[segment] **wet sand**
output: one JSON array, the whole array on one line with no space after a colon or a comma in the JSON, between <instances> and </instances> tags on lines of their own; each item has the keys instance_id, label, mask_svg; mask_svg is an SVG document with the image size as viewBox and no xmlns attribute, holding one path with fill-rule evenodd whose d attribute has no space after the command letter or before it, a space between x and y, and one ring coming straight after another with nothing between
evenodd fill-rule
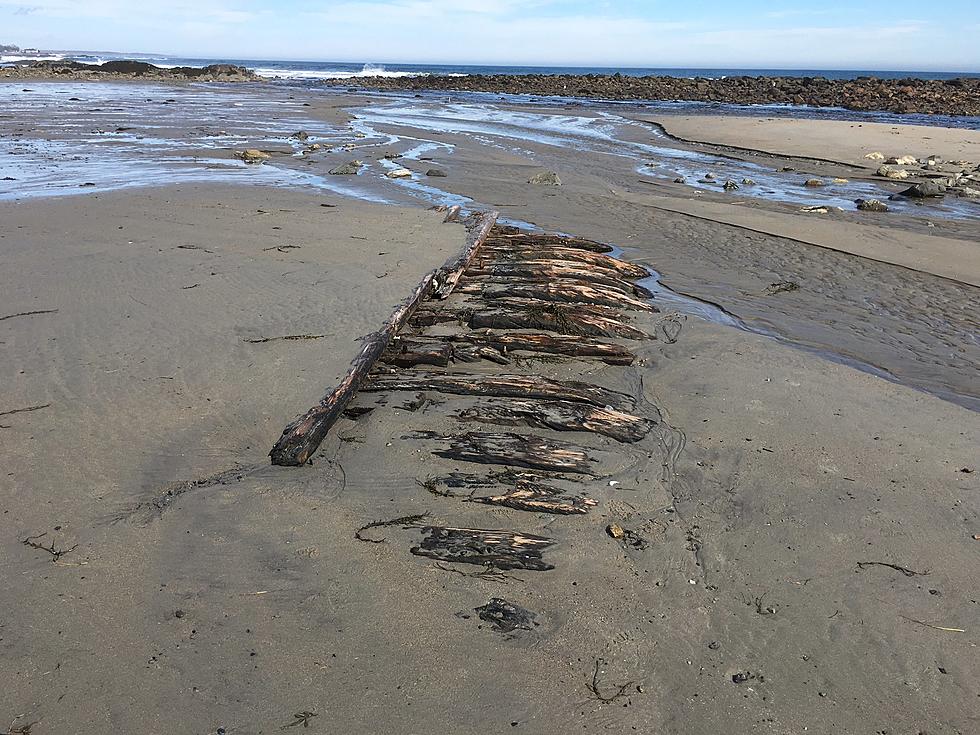
<instances>
[{"instance_id":1,"label":"wet sand","mask_svg":"<svg viewBox=\"0 0 980 735\"><path fill-rule=\"evenodd\" d=\"M268 166L321 173L356 156L369 166L348 186L394 200L415 190L381 179L382 157L416 147L420 136L449 146L397 161L418 172L417 181L497 207L513 218L612 243L661 272L664 284L716 304L773 338L678 313L679 337L642 343L639 364L623 369L577 360L520 364L512 371L594 382L632 395L662 419L656 434L582 486L600 503L588 516L556 518L435 496L422 486L428 477L475 467L434 456L431 444L404 438L414 430L460 431L444 395L417 412L398 408L416 396L395 394L368 416L340 421L309 467L268 468L266 454L285 423L308 407L344 372L361 336L375 329L425 272L459 250L464 230L422 210L367 205L321 191L208 183L0 203L1 314L58 310L0 321L0 342L11 379L0 388L0 412L49 404L43 409L0 416L4 476L0 648L5 662L0 727L34 724L33 735L102 727L125 732L362 732L637 732L972 732L976 725L977 642L978 414L937 395L969 405L976 392L977 287L916 266L860 257L745 228L746 205L664 183L668 195L652 194L630 159L524 140L504 150L468 135L376 125L401 138L338 140L323 155L275 158ZM353 533L368 522L424 512L445 525L522 530L555 538L551 572L512 572L507 579L462 576L409 553L419 535L396 527L376 533L384 544L358 542ZM850 212L832 221L859 241L917 236L932 253L976 242L976 223L900 215L875 225ZM540 625L504 638L473 616L493 596L534 610ZM762 203L758 221L786 220L816 242L837 239L830 223L811 230L796 206ZM347 99L311 101L309 117L343 129ZM647 538L647 549L625 548L605 533L613 522ZM669 313L694 308L663 296L661 313L637 318L650 332ZM563 187L535 187L525 182L543 168L559 171ZM607 452L611 441L535 430ZM22 543L44 532L35 543L73 550L58 558ZM291 147L256 136L227 146ZM301 335L318 338L252 343L244 340ZM794 282L796 291L767 293L777 282ZM448 177L426 180L424 171L437 165Z\"/></svg>"}]
</instances>

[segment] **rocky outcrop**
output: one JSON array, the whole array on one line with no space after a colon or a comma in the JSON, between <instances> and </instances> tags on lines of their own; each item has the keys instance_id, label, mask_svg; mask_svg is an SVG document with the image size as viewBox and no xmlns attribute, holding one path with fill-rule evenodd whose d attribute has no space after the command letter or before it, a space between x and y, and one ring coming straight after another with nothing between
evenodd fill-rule
<instances>
[{"instance_id":1,"label":"rocky outcrop","mask_svg":"<svg viewBox=\"0 0 980 735\"><path fill-rule=\"evenodd\" d=\"M215 64L204 67L187 67L163 68L144 62L132 60L119 60L97 65L68 61L40 61L0 67L0 78L45 80L49 79L92 80L115 79L133 79L163 81L211 81L230 82L261 81L261 77L244 67L227 64Z\"/></svg>"},{"instance_id":2,"label":"rocky outcrop","mask_svg":"<svg viewBox=\"0 0 980 735\"><path fill-rule=\"evenodd\" d=\"M784 104L847 108L853 110L953 115L980 115L980 78L957 78L944 80L859 78L852 80L834 80L821 77L771 77L681 78L658 76L634 77L619 75L530 75L475 75L460 77L433 75L422 77L379 77L359 78L356 83L360 88L412 91L434 90L529 94L624 100L676 100L742 104ZM323 84L351 87L351 79L339 80L323 80Z\"/></svg>"}]
</instances>

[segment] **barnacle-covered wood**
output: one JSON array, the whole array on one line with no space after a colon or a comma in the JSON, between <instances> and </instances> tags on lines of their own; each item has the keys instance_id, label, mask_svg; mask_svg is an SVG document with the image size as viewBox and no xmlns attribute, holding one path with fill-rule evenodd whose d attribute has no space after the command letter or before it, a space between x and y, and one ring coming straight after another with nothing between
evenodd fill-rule
<instances>
[{"instance_id":1,"label":"barnacle-covered wood","mask_svg":"<svg viewBox=\"0 0 980 735\"><path fill-rule=\"evenodd\" d=\"M553 541L546 537L507 531L429 526L423 529L425 536L419 546L411 548L411 554L445 561L478 565L500 570L514 570L545 571L555 568L543 559L544 552L553 545Z\"/></svg>"},{"instance_id":2,"label":"barnacle-covered wood","mask_svg":"<svg viewBox=\"0 0 980 735\"><path fill-rule=\"evenodd\" d=\"M558 431L579 431L601 434L625 443L634 443L643 439L654 425L650 420L617 410L586 404L557 401L503 400L488 400L460 412L459 417L464 420L511 426L526 426L551 429Z\"/></svg>"},{"instance_id":3,"label":"barnacle-covered wood","mask_svg":"<svg viewBox=\"0 0 980 735\"><path fill-rule=\"evenodd\" d=\"M474 375L458 374L419 373L402 375L374 375L363 385L363 390L369 392L414 391L431 391L462 395L557 400L591 404L599 407L612 406L626 407L632 404L632 398L623 393L580 381L558 381L536 376L510 375Z\"/></svg>"}]
</instances>

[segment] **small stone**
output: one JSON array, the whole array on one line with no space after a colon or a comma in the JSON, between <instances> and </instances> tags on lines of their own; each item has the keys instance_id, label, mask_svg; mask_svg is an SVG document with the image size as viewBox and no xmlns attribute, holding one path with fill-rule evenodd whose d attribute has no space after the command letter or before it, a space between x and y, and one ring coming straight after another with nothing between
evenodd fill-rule
<instances>
[{"instance_id":1,"label":"small stone","mask_svg":"<svg viewBox=\"0 0 980 735\"><path fill-rule=\"evenodd\" d=\"M893 157L886 160L885 163L888 164L903 166L914 165L918 163L918 159L916 157L909 155L898 157Z\"/></svg>"},{"instance_id":2,"label":"small stone","mask_svg":"<svg viewBox=\"0 0 980 735\"><path fill-rule=\"evenodd\" d=\"M849 183L849 179L838 177L832 178L832 182L836 184L844 184Z\"/></svg>"},{"instance_id":3,"label":"small stone","mask_svg":"<svg viewBox=\"0 0 980 735\"><path fill-rule=\"evenodd\" d=\"M548 171L536 174L528 180L528 184L539 185L561 186L561 181L557 173Z\"/></svg>"},{"instance_id":4,"label":"small stone","mask_svg":"<svg viewBox=\"0 0 980 735\"><path fill-rule=\"evenodd\" d=\"M358 160L354 160L329 171L330 175L357 175L362 165L362 162Z\"/></svg>"},{"instance_id":5,"label":"small stone","mask_svg":"<svg viewBox=\"0 0 980 735\"><path fill-rule=\"evenodd\" d=\"M177 609L174 613L174 617L179 619L184 617L185 616L185 612L181 609Z\"/></svg>"},{"instance_id":6,"label":"small stone","mask_svg":"<svg viewBox=\"0 0 980 735\"><path fill-rule=\"evenodd\" d=\"M396 168L386 173L387 177L392 179L409 178L412 176L412 172L405 168Z\"/></svg>"},{"instance_id":7,"label":"small stone","mask_svg":"<svg viewBox=\"0 0 980 735\"><path fill-rule=\"evenodd\" d=\"M869 160L878 161L884 161L885 157L883 153L876 151L864 155L864 158Z\"/></svg>"},{"instance_id":8,"label":"small stone","mask_svg":"<svg viewBox=\"0 0 980 735\"><path fill-rule=\"evenodd\" d=\"M263 161L271 158L270 154L257 149L246 149L246 150L235 153L236 157L242 160L247 164L258 164L263 162Z\"/></svg>"},{"instance_id":9,"label":"small stone","mask_svg":"<svg viewBox=\"0 0 980 735\"><path fill-rule=\"evenodd\" d=\"M889 166L881 166L876 170L876 175L886 178L899 180L908 178L909 175L907 170L901 169L895 169Z\"/></svg>"},{"instance_id":10,"label":"small stone","mask_svg":"<svg viewBox=\"0 0 980 735\"><path fill-rule=\"evenodd\" d=\"M723 187L725 191L734 191L740 188L736 182L732 180L727 180Z\"/></svg>"},{"instance_id":11,"label":"small stone","mask_svg":"<svg viewBox=\"0 0 980 735\"><path fill-rule=\"evenodd\" d=\"M301 131L291 134L290 138L302 141L308 140L310 136L306 131Z\"/></svg>"},{"instance_id":12,"label":"small stone","mask_svg":"<svg viewBox=\"0 0 980 735\"><path fill-rule=\"evenodd\" d=\"M673 182L678 184L682 184L686 183L686 180L682 177L678 177L673 180Z\"/></svg>"},{"instance_id":13,"label":"small stone","mask_svg":"<svg viewBox=\"0 0 980 735\"><path fill-rule=\"evenodd\" d=\"M716 177L713 173L709 172L704 175L703 179L707 181L713 181L717 178Z\"/></svg>"},{"instance_id":14,"label":"small stone","mask_svg":"<svg viewBox=\"0 0 980 735\"><path fill-rule=\"evenodd\" d=\"M626 537L626 532L624 528L617 524L613 523L608 525L606 529L607 534L611 537L617 539L622 539Z\"/></svg>"},{"instance_id":15,"label":"small stone","mask_svg":"<svg viewBox=\"0 0 980 735\"><path fill-rule=\"evenodd\" d=\"M825 182L819 179L809 179L804 182L804 186L809 187L820 187L827 186Z\"/></svg>"},{"instance_id":16,"label":"small stone","mask_svg":"<svg viewBox=\"0 0 980 735\"><path fill-rule=\"evenodd\" d=\"M436 168L432 168L427 171L426 174L427 177L434 177L438 178L447 177L447 174L444 170Z\"/></svg>"},{"instance_id":17,"label":"small stone","mask_svg":"<svg viewBox=\"0 0 980 735\"><path fill-rule=\"evenodd\" d=\"M756 183L753 179L749 178L743 178L741 182L744 185L748 186L755 185Z\"/></svg>"},{"instance_id":18,"label":"small stone","mask_svg":"<svg viewBox=\"0 0 980 735\"><path fill-rule=\"evenodd\" d=\"M879 200L875 199L857 199L856 202L857 209L861 211L878 212L888 212L888 206Z\"/></svg>"}]
</instances>

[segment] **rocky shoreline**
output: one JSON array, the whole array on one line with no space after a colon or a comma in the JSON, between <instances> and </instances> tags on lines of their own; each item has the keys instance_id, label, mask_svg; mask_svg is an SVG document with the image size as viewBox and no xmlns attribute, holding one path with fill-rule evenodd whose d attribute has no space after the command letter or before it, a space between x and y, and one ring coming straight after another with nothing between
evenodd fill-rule
<instances>
[{"instance_id":1,"label":"rocky shoreline","mask_svg":"<svg viewBox=\"0 0 980 735\"><path fill-rule=\"evenodd\" d=\"M851 110L967 116L980 116L980 79L966 77L944 80L859 78L854 80L833 80L821 77L772 77L680 78L659 76L633 77L618 75L533 75L475 75L463 77L437 76L415 77L370 77L357 79L357 87L378 90L418 91L435 90L545 95L622 100L692 101L737 104L783 104L846 108ZM323 80L322 84L351 87L350 80Z\"/></svg>"},{"instance_id":2,"label":"rocky shoreline","mask_svg":"<svg viewBox=\"0 0 980 735\"><path fill-rule=\"evenodd\" d=\"M67 61L40 61L0 67L0 79L63 80L114 80L123 79L167 81L211 81L232 82L261 81L261 77L244 67L228 64L215 64L204 67L187 67L165 68L139 61L121 60L98 65Z\"/></svg>"}]
</instances>

